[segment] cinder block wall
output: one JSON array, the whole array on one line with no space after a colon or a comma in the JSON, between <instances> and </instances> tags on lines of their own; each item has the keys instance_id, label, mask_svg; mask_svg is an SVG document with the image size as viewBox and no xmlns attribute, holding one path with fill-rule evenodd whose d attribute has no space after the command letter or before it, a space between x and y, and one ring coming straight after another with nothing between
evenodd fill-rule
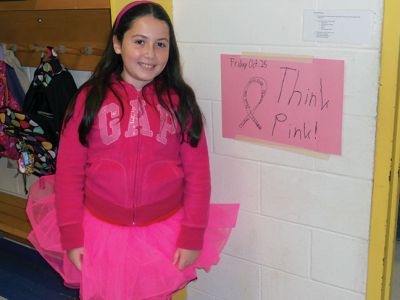
<instances>
[{"instance_id":1,"label":"cinder block wall","mask_svg":"<svg viewBox=\"0 0 400 300\"><path fill-rule=\"evenodd\" d=\"M297 0L251 0L247 1L229 0L173 0L173 7L175 28L181 52L186 77L195 90L207 120L207 134L210 147L213 184L212 202L240 202L241 208L238 223L231 240L227 246L220 264L209 273L201 273L198 281L189 286L189 300L322 300L360 300L365 298L371 201L380 51L380 37L383 0ZM343 132L343 154L325 159L315 158L275 147L222 138L220 59L220 53L237 54L245 52L257 52L308 55L320 58L345 60L345 76ZM369 10L375 14L375 22L372 34L372 41L368 47L340 44L326 44L302 41L303 9Z\"/></svg>"}]
</instances>

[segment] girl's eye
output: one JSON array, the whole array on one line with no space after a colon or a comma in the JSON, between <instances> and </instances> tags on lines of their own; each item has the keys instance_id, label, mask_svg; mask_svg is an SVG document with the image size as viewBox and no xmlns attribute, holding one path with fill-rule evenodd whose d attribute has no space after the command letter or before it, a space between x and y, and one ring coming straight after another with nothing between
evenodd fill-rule
<instances>
[{"instance_id":1,"label":"girl's eye","mask_svg":"<svg viewBox=\"0 0 400 300\"><path fill-rule=\"evenodd\" d=\"M167 47L167 44L164 42L158 42L157 45L159 48L163 48Z\"/></svg>"},{"instance_id":2,"label":"girl's eye","mask_svg":"<svg viewBox=\"0 0 400 300\"><path fill-rule=\"evenodd\" d=\"M138 45L143 45L144 44L144 40L135 40L134 43Z\"/></svg>"}]
</instances>

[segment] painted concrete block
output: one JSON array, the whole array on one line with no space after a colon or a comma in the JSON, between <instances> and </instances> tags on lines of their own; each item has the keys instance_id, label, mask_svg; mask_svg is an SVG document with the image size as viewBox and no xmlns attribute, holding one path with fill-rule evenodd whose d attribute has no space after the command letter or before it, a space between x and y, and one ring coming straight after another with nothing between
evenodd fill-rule
<instances>
[{"instance_id":1,"label":"painted concrete block","mask_svg":"<svg viewBox=\"0 0 400 300\"><path fill-rule=\"evenodd\" d=\"M197 290L193 288L188 288L187 291L187 300L215 300L215 297L202 292Z\"/></svg>"},{"instance_id":2,"label":"painted concrete block","mask_svg":"<svg viewBox=\"0 0 400 300\"><path fill-rule=\"evenodd\" d=\"M285 167L266 165L262 166L261 184L262 214L293 222L317 227L367 239L369 234L370 206L370 200L372 196L372 182L343 176L339 176Z\"/></svg>"},{"instance_id":3,"label":"painted concrete block","mask_svg":"<svg viewBox=\"0 0 400 300\"><path fill-rule=\"evenodd\" d=\"M309 45L310 43L302 41L302 13L304 7L311 8L315 8L317 0L303 0L295 1L285 0L277 2L271 1L213 1L209 0L205 1L186 0L177 2L174 6L174 22L178 32L179 41L202 43L264 44L266 43L280 45ZM194 26L187 26L187 24L197 24ZM223 26L221 26L221 20L223 20Z\"/></svg>"},{"instance_id":4,"label":"painted concrete block","mask_svg":"<svg viewBox=\"0 0 400 300\"><path fill-rule=\"evenodd\" d=\"M225 249L225 253L251 261L255 263L285 271L297 275L305 276L309 273L311 242L311 234L309 230L301 226L288 223L261 216L251 213L241 211L238 220L237 225L233 232L232 236Z\"/></svg>"},{"instance_id":5,"label":"painted concrete block","mask_svg":"<svg viewBox=\"0 0 400 300\"><path fill-rule=\"evenodd\" d=\"M312 299L319 300L364 300L366 295L331 286L318 282L312 280L291 275L280 271L267 268L262 268L262 295L261 299L266 300L294 300L292 299L301 300L308 300Z\"/></svg>"},{"instance_id":6,"label":"painted concrete block","mask_svg":"<svg viewBox=\"0 0 400 300\"><path fill-rule=\"evenodd\" d=\"M198 280L193 282L189 286L210 295L215 295L217 299L236 300L241 300L245 299L252 300L259 300L258 296L260 293L260 267L257 265L250 262L226 255L222 255L221 262L208 273L204 272L199 272Z\"/></svg>"},{"instance_id":7,"label":"painted concrete block","mask_svg":"<svg viewBox=\"0 0 400 300\"><path fill-rule=\"evenodd\" d=\"M260 211L260 167L258 163L226 157L218 155L211 155L212 195L212 201L218 203L240 203L241 209L259 213Z\"/></svg>"},{"instance_id":8,"label":"painted concrete block","mask_svg":"<svg viewBox=\"0 0 400 300\"><path fill-rule=\"evenodd\" d=\"M373 176L373 171L375 148L375 131L376 121L374 118L350 116L345 116L343 119L342 142L342 156L331 155L327 160L322 159L316 160L316 169L325 172L350 176L371 180Z\"/></svg>"},{"instance_id":9,"label":"painted concrete block","mask_svg":"<svg viewBox=\"0 0 400 300\"><path fill-rule=\"evenodd\" d=\"M201 110L203 114L204 128L206 135L207 141L207 145L210 153L212 151L213 147L213 138L212 111L212 103L209 101L202 101L201 99L197 99Z\"/></svg>"},{"instance_id":10,"label":"painted concrete block","mask_svg":"<svg viewBox=\"0 0 400 300\"><path fill-rule=\"evenodd\" d=\"M317 231L313 231L312 240L312 249L311 278L324 283L333 285L361 293L365 293L366 289L367 262L368 260L368 241L350 238L325 232Z\"/></svg>"}]
</instances>

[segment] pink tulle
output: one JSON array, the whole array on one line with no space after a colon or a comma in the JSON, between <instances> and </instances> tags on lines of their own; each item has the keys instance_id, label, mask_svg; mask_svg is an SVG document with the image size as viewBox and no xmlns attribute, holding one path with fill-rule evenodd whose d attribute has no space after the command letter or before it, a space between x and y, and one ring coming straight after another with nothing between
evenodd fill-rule
<instances>
[{"instance_id":1,"label":"pink tulle","mask_svg":"<svg viewBox=\"0 0 400 300\"><path fill-rule=\"evenodd\" d=\"M56 219L54 185L54 175L39 178L31 187L30 190L26 211L32 227L32 230L28 236L28 239L38 251L46 260L63 278L66 286L74 288L79 288L81 280L81 273L72 264L67 257L66 252L61 249L60 235Z\"/></svg>"},{"instance_id":2,"label":"pink tulle","mask_svg":"<svg viewBox=\"0 0 400 300\"><path fill-rule=\"evenodd\" d=\"M27 211L33 229L29 236L30 241L48 262L63 278L66 285L72 287L80 287L81 299L125 300L130 299L167 299L176 291L182 288L189 282L196 279L196 269L201 268L207 271L219 261L221 252L235 224L239 206L235 204L212 204L210 208L210 219L205 235L204 245L200 256L194 264L181 271L171 263L176 249L175 244L183 215L183 210L179 211L167 220L147 226L119 226L105 222L93 216L89 211L85 211L84 218L84 253L82 269L82 273L77 270L66 257L65 252L61 249L59 233L56 221L54 202L53 179L51 175L39 179L31 188L28 202Z\"/></svg>"}]
</instances>

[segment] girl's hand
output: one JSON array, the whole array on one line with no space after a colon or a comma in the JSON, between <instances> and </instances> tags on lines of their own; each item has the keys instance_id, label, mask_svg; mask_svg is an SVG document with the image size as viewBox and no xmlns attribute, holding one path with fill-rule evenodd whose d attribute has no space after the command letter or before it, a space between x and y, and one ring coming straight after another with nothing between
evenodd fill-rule
<instances>
[{"instance_id":1,"label":"girl's hand","mask_svg":"<svg viewBox=\"0 0 400 300\"><path fill-rule=\"evenodd\" d=\"M68 250L67 251L67 255L70 260L75 267L80 271L81 271L82 267L82 263L83 249L81 246L80 248L76 248Z\"/></svg>"},{"instance_id":2,"label":"girl's hand","mask_svg":"<svg viewBox=\"0 0 400 300\"><path fill-rule=\"evenodd\" d=\"M173 264L177 266L179 270L182 270L188 266L194 263L199 256L201 251L197 250L191 250L187 249L177 248L173 260Z\"/></svg>"}]
</instances>

